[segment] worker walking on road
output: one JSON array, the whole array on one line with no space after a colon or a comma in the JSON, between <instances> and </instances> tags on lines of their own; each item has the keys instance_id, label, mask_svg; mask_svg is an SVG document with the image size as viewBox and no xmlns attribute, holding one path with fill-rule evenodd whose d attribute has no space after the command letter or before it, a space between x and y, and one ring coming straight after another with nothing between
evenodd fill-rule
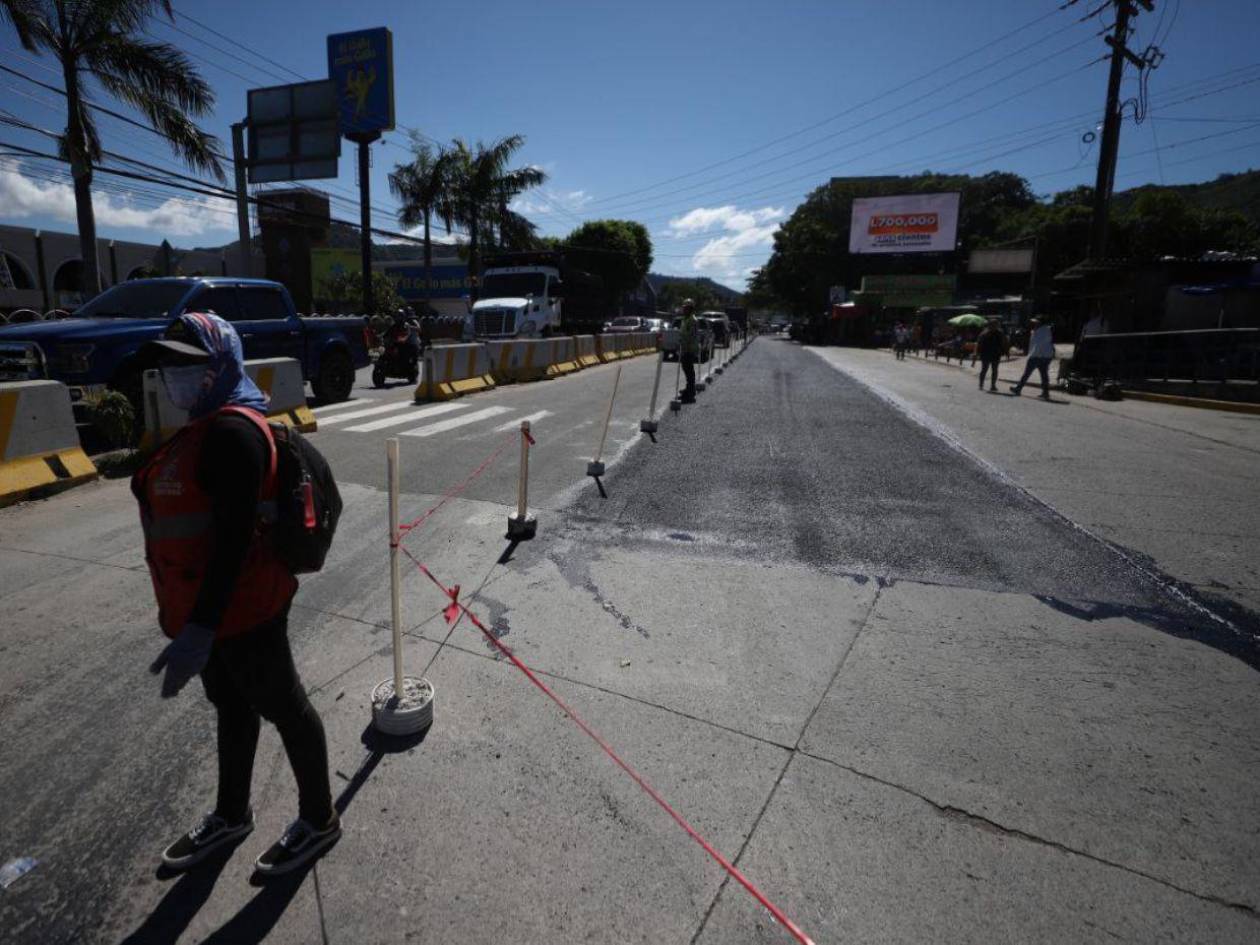
<instances>
[{"instance_id":1,"label":"worker walking on road","mask_svg":"<svg viewBox=\"0 0 1260 945\"><path fill-rule=\"evenodd\" d=\"M1027 361L1022 377L1012 390L1012 395L1019 396L1034 369L1039 372L1042 384L1041 400L1050 400L1049 385L1049 366L1055 355L1051 325L1038 318L1033 318L1030 322L1030 336L1027 349Z\"/></svg>"},{"instance_id":2,"label":"worker walking on road","mask_svg":"<svg viewBox=\"0 0 1260 945\"><path fill-rule=\"evenodd\" d=\"M683 302L679 331L679 347L682 370L686 378L686 384L681 399L684 404L695 402L696 388L695 368L699 355L699 327L694 312L695 306L691 298Z\"/></svg>"},{"instance_id":3,"label":"worker walking on road","mask_svg":"<svg viewBox=\"0 0 1260 945\"><path fill-rule=\"evenodd\" d=\"M990 320L976 338L976 355L982 364L979 379L979 389L984 390L986 377L991 371L989 391L996 391L998 378L998 368L1006 347L1006 340L996 320Z\"/></svg>"},{"instance_id":4,"label":"worker walking on road","mask_svg":"<svg viewBox=\"0 0 1260 945\"><path fill-rule=\"evenodd\" d=\"M255 861L259 875L283 874L306 863L340 837L340 821L331 801L325 731L295 668L287 634L288 611L299 584L267 535L279 492L276 442L265 419L267 398L244 372L240 339L231 325L213 314L183 314L162 340L150 343L141 351L146 364L159 367L169 400L189 414L189 423L157 451L132 479L132 490L140 505L147 558L157 599L161 629L171 640L150 669L164 674L161 695L170 699L198 674L217 715L218 789L216 808L163 852L165 867L182 871L248 834L255 824L249 802L253 766L262 717L277 726L298 785L299 815L282 837Z\"/></svg>"}]
</instances>

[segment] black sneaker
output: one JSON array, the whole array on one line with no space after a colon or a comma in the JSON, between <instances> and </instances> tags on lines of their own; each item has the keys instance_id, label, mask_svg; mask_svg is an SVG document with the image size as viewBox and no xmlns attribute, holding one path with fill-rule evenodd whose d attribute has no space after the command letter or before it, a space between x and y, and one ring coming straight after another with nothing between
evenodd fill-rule
<instances>
[{"instance_id":1,"label":"black sneaker","mask_svg":"<svg viewBox=\"0 0 1260 945\"><path fill-rule=\"evenodd\" d=\"M298 868L312 859L336 841L341 835L340 819L335 813L326 827L317 829L304 819L298 818L287 828L283 836L256 860L255 866L258 873L267 876L280 875Z\"/></svg>"},{"instance_id":2,"label":"black sneaker","mask_svg":"<svg viewBox=\"0 0 1260 945\"><path fill-rule=\"evenodd\" d=\"M243 820L235 824L230 824L214 813L206 814L199 824L168 847L162 854L163 865L172 870L185 870L200 862L216 850L249 834L254 828L253 814L251 810Z\"/></svg>"}]
</instances>

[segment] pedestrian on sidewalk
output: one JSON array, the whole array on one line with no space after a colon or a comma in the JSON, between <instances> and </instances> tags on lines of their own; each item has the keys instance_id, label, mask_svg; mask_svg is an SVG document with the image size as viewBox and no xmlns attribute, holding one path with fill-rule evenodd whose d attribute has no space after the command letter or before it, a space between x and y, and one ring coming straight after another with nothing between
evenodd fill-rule
<instances>
[{"instance_id":1,"label":"pedestrian on sidewalk","mask_svg":"<svg viewBox=\"0 0 1260 945\"><path fill-rule=\"evenodd\" d=\"M895 356L897 360L904 360L906 351L909 341L909 333L907 327L901 322L897 322L894 328L894 344Z\"/></svg>"},{"instance_id":2,"label":"pedestrian on sidewalk","mask_svg":"<svg viewBox=\"0 0 1260 945\"><path fill-rule=\"evenodd\" d=\"M1034 370L1038 371L1041 377L1042 389L1041 399L1050 401L1049 384L1049 366L1055 355L1053 340L1052 329L1049 323L1039 318L1033 318L1030 322L1030 331L1027 360L1022 377L1012 390L1013 395L1020 396L1023 388Z\"/></svg>"},{"instance_id":3,"label":"pedestrian on sidewalk","mask_svg":"<svg viewBox=\"0 0 1260 945\"><path fill-rule=\"evenodd\" d=\"M263 717L278 728L299 790L298 819L254 863L260 876L286 873L310 861L340 836L341 825L331 800L325 731L295 668L287 634L287 617L299 583L270 540L266 508L274 505L278 491L276 445L265 418L267 398L245 373L240 340L233 326L213 314L183 314L162 339L142 348L144 363L158 367L170 401L188 412L189 422L136 473L130 486L140 505L146 553L157 601L161 629L171 641L150 668L163 673L161 697L172 698L197 674L217 714L218 788L215 808L162 853L166 868L183 871L248 834L255 825L249 800L253 765Z\"/></svg>"},{"instance_id":4,"label":"pedestrian on sidewalk","mask_svg":"<svg viewBox=\"0 0 1260 945\"><path fill-rule=\"evenodd\" d=\"M696 385L695 368L699 355L699 327L695 314L695 305L692 299L687 299L683 302L679 330L679 346L682 370L686 379L686 384L680 400L683 404L695 403Z\"/></svg>"},{"instance_id":5,"label":"pedestrian on sidewalk","mask_svg":"<svg viewBox=\"0 0 1260 945\"><path fill-rule=\"evenodd\" d=\"M976 338L976 355L982 364L979 379L979 389L984 390L986 375L989 375L990 391L996 391L997 387L999 365L1006 346L1006 340L996 320L991 318Z\"/></svg>"}]
</instances>

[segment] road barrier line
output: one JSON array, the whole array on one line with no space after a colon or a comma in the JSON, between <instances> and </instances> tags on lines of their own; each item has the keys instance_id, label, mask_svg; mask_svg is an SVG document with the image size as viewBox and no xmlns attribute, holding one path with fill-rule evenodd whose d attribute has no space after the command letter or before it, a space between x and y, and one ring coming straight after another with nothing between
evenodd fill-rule
<instances>
[{"instance_id":1,"label":"road barrier line","mask_svg":"<svg viewBox=\"0 0 1260 945\"><path fill-rule=\"evenodd\" d=\"M414 409L405 413L346 428L347 432L367 433L408 423L413 423L417 420L458 410L467 409L468 403L443 403L424 408Z\"/></svg>"},{"instance_id":2,"label":"road barrier line","mask_svg":"<svg viewBox=\"0 0 1260 945\"><path fill-rule=\"evenodd\" d=\"M449 431L460 427L509 412L511 408L503 406L486 407L474 413L448 419L402 432L400 435L411 437L426 437Z\"/></svg>"}]
</instances>

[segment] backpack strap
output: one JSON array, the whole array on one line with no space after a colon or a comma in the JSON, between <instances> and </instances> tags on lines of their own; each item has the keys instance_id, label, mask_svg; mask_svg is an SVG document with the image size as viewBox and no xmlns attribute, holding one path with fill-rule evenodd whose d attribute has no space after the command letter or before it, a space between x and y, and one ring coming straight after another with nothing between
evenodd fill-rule
<instances>
[{"instance_id":1,"label":"backpack strap","mask_svg":"<svg viewBox=\"0 0 1260 945\"><path fill-rule=\"evenodd\" d=\"M255 409L234 405L228 405L219 409L215 414L230 413L243 417L251 421L263 434L268 444L269 450L269 461L267 474L260 498L260 504L264 504L268 501L274 502L277 489L278 463L277 451L274 436L269 423L263 415ZM272 496L271 500L266 500L268 495Z\"/></svg>"}]
</instances>

